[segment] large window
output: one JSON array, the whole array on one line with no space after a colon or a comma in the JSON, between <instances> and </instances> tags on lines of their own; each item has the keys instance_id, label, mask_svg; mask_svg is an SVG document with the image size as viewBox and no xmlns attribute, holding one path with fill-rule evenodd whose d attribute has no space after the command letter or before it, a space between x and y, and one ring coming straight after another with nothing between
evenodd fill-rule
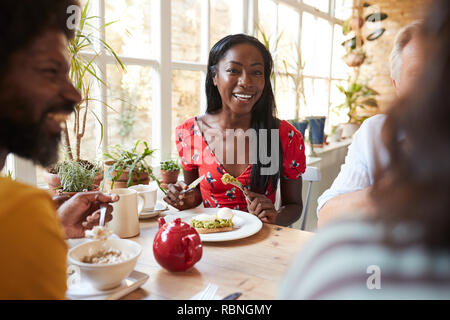
<instances>
[{"instance_id":1,"label":"large window","mask_svg":"<svg viewBox=\"0 0 450 320\"><path fill-rule=\"evenodd\" d=\"M336 18L335 13L339 13L341 18L351 10L351 1L306 0L302 1L286 1L258 0L258 24L264 35L259 34L260 39L269 39L271 52L275 55L276 69L275 91L277 103L278 115L281 119L292 119L296 117L319 116L327 116L326 132L330 130L332 125L339 123L342 119L330 111L340 97L336 90L336 84L347 78L346 73L348 69L342 61L343 49L341 45L342 39L342 20ZM299 114L295 114L296 106L295 86L292 79L300 62L304 65L303 74L304 78L303 82L305 101L301 98ZM301 52L301 60L298 59L298 52ZM335 4L334 8L329 4Z\"/></svg>"},{"instance_id":2,"label":"large window","mask_svg":"<svg viewBox=\"0 0 450 320\"><path fill-rule=\"evenodd\" d=\"M342 20L347 17L351 8L351 0L155 0L125 0L121 1L91 0L91 14L99 17L99 25L110 24L98 36L112 46L123 62L126 70L119 69L114 63L114 58L102 50L98 56L100 76L108 84L107 88L97 87L93 88L92 114L88 118L88 127L82 143L81 157L91 160L101 157L103 151L111 144L131 145L138 139L145 140L158 150L152 162L156 167L161 159L176 158L174 138L174 128L189 118L202 113L206 107L204 84L209 49L221 38L232 33L246 33L258 36L258 29L263 29L271 38L272 42L280 38L274 58L277 75L275 87L279 118L289 119L294 117L295 95L289 76L290 69L282 70L282 63L295 55L295 47L301 48L301 57L304 63L306 104L301 105L301 116L324 115L329 117L327 128L342 120L330 112L330 108L340 97L335 87L337 82L346 79L346 67L342 62ZM19 162L13 169L20 171L22 166L29 166L23 170L29 173L30 164ZM37 184L42 184L42 169L37 169ZM93 57L95 53L86 51L86 57ZM36 180L33 176L29 181Z\"/></svg>"}]
</instances>

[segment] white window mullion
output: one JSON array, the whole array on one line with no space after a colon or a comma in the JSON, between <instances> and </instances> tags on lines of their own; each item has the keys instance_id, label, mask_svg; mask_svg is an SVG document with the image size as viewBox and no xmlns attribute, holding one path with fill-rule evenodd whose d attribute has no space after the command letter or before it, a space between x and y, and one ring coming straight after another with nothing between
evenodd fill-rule
<instances>
[{"instance_id":1,"label":"white window mullion","mask_svg":"<svg viewBox=\"0 0 450 320\"><path fill-rule=\"evenodd\" d=\"M9 158L8 168L13 174L13 178L18 181L31 185L36 186L36 167L31 160L27 160L16 155L12 155L10 159Z\"/></svg>"},{"instance_id":2,"label":"white window mullion","mask_svg":"<svg viewBox=\"0 0 450 320\"><path fill-rule=\"evenodd\" d=\"M201 72L200 80L202 84L199 89L200 93L200 113L203 114L206 110L207 105L206 96L204 89L204 84L206 80L206 74L210 48L210 19L211 21L210 12L210 0L204 0L201 7L201 15L200 19L201 27L201 49L200 58L201 64L195 64L196 68L197 66ZM198 71L197 69L192 71Z\"/></svg>"},{"instance_id":3,"label":"white window mullion","mask_svg":"<svg viewBox=\"0 0 450 320\"><path fill-rule=\"evenodd\" d=\"M258 16L258 0L248 0L248 23L247 32L248 34L256 36L256 24L259 19Z\"/></svg>"},{"instance_id":4,"label":"white window mullion","mask_svg":"<svg viewBox=\"0 0 450 320\"><path fill-rule=\"evenodd\" d=\"M107 106L104 104L107 103L107 88L105 85L101 85L100 96L101 102L97 102L97 111L100 115L100 119L102 126L96 122L96 133L102 132L103 137L101 137L96 134L96 145L99 146L101 140L101 149L102 153L106 152L108 145L108 127ZM107 65L104 59L100 59L98 64L100 71L100 77L103 83L107 83ZM99 3L99 14L101 26L104 26L106 23L105 10L105 0L101 0ZM100 39L105 42L106 42L105 28L101 28L100 35ZM103 57L105 55L105 51L103 47L101 47L100 55Z\"/></svg>"},{"instance_id":5,"label":"white window mullion","mask_svg":"<svg viewBox=\"0 0 450 320\"><path fill-rule=\"evenodd\" d=\"M153 113L152 118L152 148L156 149L154 160L154 165L159 163L163 158L170 157L171 151L171 146L174 140L171 130L172 107L171 96L172 65L171 64L171 0L154 0L152 3L152 12L154 16L152 28L152 41L153 47L152 49L155 54L155 58L158 63L157 68L153 69L153 102L152 109Z\"/></svg>"}]
</instances>

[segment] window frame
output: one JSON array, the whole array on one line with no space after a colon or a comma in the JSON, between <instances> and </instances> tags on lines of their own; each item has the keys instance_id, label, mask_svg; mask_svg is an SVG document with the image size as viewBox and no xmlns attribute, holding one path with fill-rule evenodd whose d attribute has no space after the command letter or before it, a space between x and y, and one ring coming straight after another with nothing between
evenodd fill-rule
<instances>
[{"instance_id":1,"label":"window frame","mask_svg":"<svg viewBox=\"0 0 450 320\"><path fill-rule=\"evenodd\" d=\"M210 15L211 5L210 0L202 0L200 23L201 27L201 47L200 62L178 61L171 61L171 18L171 0L151 0L152 19L151 23L152 37L152 57L146 58L137 58L129 56L118 55L125 66L130 65L149 66L152 70L152 114L153 122L161 125L152 125L151 147L157 150L153 158L153 165L156 170L163 159L161 155L167 155L171 153L171 145L173 141L171 129L172 125L172 70L181 70L200 71L203 84L206 77L207 62L210 45ZM324 19L330 23L332 29L330 63L328 77L306 76L304 78L319 79L326 79L329 85L328 96L328 119L330 110L331 80L345 80L332 77L332 65L334 37L334 23L342 26L343 21L334 17L335 7L335 0L329 0L329 13L324 13L304 3L300 0L269 0L274 2L277 6L281 3L285 4L298 11L300 27L298 33L298 40L301 46L302 12L307 12L317 17ZM233 32L240 32L254 35L258 18L258 0L242 0L242 22L233 28ZM36 168L31 162L15 157L11 157L5 170L13 170L13 176L31 184L36 184ZM103 125L103 139L101 143L101 150L105 152L108 145L108 130L107 107L98 102L95 109L99 115ZM114 57L107 54L103 49L97 57L101 80L107 82L107 66L114 63ZM105 25L105 0L97 0L92 3L100 18L100 25ZM201 103L200 109L203 113L206 109L206 99L202 85L200 89ZM102 86L99 93L101 101L107 101L107 88ZM96 142L100 145L100 125L96 124ZM82 53L88 58L93 58L95 54L89 53ZM105 40L104 29L100 34L100 39Z\"/></svg>"}]
</instances>

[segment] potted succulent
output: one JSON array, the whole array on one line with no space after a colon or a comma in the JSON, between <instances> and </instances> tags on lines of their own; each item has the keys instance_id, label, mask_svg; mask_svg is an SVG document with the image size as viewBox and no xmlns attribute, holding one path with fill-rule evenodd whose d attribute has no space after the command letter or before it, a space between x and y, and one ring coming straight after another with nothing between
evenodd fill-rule
<instances>
[{"instance_id":1,"label":"potted succulent","mask_svg":"<svg viewBox=\"0 0 450 320\"><path fill-rule=\"evenodd\" d=\"M75 87L79 90L82 95L83 99L75 108L73 115L73 130L69 130L67 121L64 122L64 129L62 134L64 151L65 158L72 161L77 161L83 164L90 162L89 166L94 167L95 165L89 161L80 159L81 145L81 141L85 134L88 114L93 115L102 127L99 117L96 115L90 102L98 100L91 97L91 89L94 82L100 85L106 85L98 73L97 62L98 48L100 48L114 57L115 63L125 71L125 68L118 56L110 46L102 40L95 36L94 31L86 32L86 26L93 30L101 30L110 24L101 25L100 29L91 24L89 20L99 18L95 16L87 16L89 4L88 0L81 13L79 26L76 31L74 38L69 43L68 51L71 63L70 78ZM44 177L48 184L50 190L62 184L58 175L58 163L56 165L45 170ZM103 180L103 170L99 170L95 182L97 185ZM83 51L90 51L94 52L93 58L86 58L90 56L83 55Z\"/></svg>"},{"instance_id":2,"label":"potted succulent","mask_svg":"<svg viewBox=\"0 0 450 320\"><path fill-rule=\"evenodd\" d=\"M159 186L159 182L154 175L151 166L147 164L145 158L151 156L155 150L149 148L147 141L142 141L144 145L144 149L141 153L137 150L142 140L138 140L134 146L130 149L123 148L121 145L115 145L110 147L111 151L104 153L105 160L105 186L108 191L114 188L125 188L139 184L148 184L151 179L156 180Z\"/></svg>"},{"instance_id":3,"label":"potted succulent","mask_svg":"<svg viewBox=\"0 0 450 320\"><path fill-rule=\"evenodd\" d=\"M68 160L58 163L57 168L61 184L56 188L57 194L72 196L78 192L95 191L99 190L99 186L95 182L95 178L101 169L98 165L93 165L87 161L79 161Z\"/></svg>"},{"instance_id":4,"label":"potted succulent","mask_svg":"<svg viewBox=\"0 0 450 320\"><path fill-rule=\"evenodd\" d=\"M161 187L165 189L167 189L168 184L173 184L177 182L179 173L180 173L180 165L174 160L166 160L168 161L164 161L160 162L161 168L160 167L161 179Z\"/></svg>"}]
</instances>

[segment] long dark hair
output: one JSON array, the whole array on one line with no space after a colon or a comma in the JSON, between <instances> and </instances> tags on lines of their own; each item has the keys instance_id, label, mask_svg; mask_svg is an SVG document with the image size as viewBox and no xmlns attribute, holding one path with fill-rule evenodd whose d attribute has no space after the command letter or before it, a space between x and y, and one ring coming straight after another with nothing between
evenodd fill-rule
<instances>
[{"instance_id":1,"label":"long dark hair","mask_svg":"<svg viewBox=\"0 0 450 320\"><path fill-rule=\"evenodd\" d=\"M383 130L383 141L387 148L390 156L390 162L386 168L379 167L376 173L372 195L379 213L378 218L388 226L392 227L405 222L416 224L424 230L420 240L430 249L450 249L450 128L449 124L450 114L450 1L440 0L432 3L420 37L424 46L426 58L421 76L411 91L396 101L389 111Z\"/></svg>"},{"instance_id":2,"label":"long dark hair","mask_svg":"<svg viewBox=\"0 0 450 320\"><path fill-rule=\"evenodd\" d=\"M210 51L205 86L207 101L207 106L206 113L213 114L218 112L222 107L222 100L219 92L217 88L214 84L213 79L217 72L217 65L229 49L236 45L245 43L252 45L260 51L264 61L264 72L265 82L264 89L260 98L253 107L250 127L258 133L260 129L268 129L266 148L270 151L272 143L271 139L270 130L279 128L279 121L276 117L276 108L275 99L271 84L270 77L273 67L273 60L270 53L267 49L257 38L244 34L237 34L224 37L215 44ZM250 185L251 190L260 193L264 193L270 181L272 185L272 193L276 188L281 173L282 153L281 143L279 143L279 155L270 155L273 160L273 156L278 156L278 169L276 173L272 175L261 175L261 168L270 166L270 164L263 165L257 152L257 163L252 166ZM257 140L257 151L260 147L260 140L258 135Z\"/></svg>"}]
</instances>

